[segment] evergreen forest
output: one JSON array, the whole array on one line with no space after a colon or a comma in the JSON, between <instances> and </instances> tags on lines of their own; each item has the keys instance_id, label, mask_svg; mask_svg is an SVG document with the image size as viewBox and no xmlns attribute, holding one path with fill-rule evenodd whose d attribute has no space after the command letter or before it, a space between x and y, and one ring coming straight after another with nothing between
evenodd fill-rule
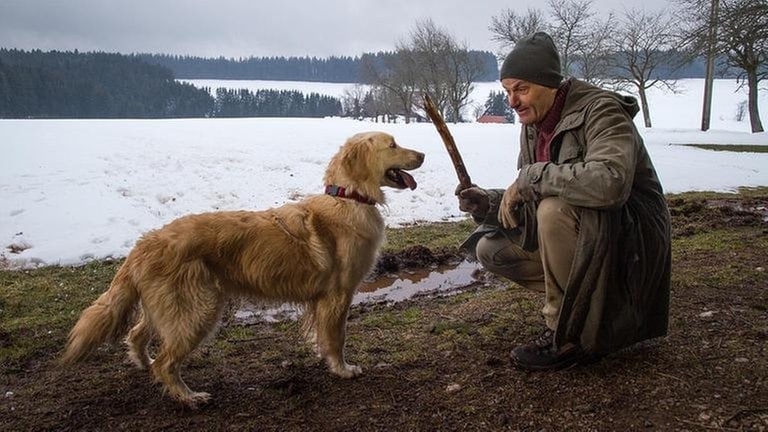
<instances>
[{"instance_id":1,"label":"evergreen forest","mask_svg":"<svg viewBox=\"0 0 768 432\"><path fill-rule=\"evenodd\" d=\"M361 72L362 58L372 56L379 63L397 54L392 52L379 52L374 54L365 54L361 57L338 57L332 56L328 58L304 57L254 57L237 59L231 58L205 58L190 56L151 54L138 54L137 57L149 63L164 66L172 71L177 79L232 79L298 81L369 84ZM494 81L498 79L498 66L496 57L493 53L485 51L468 51L484 66L484 70L477 81Z\"/></svg>"},{"instance_id":2,"label":"evergreen forest","mask_svg":"<svg viewBox=\"0 0 768 432\"><path fill-rule=\"evenodd\" d=\"M136 58L116 54L96 53L24 51L1 49L0 54L0 117L11 118L43 117L60 118L119 118L194 117L209 115L213 108L213 100L209 93L193 86L175 81L172 72L166 68L148 64Z\"/></svg>"},{"instance_id":3,"label":"evergreen forest","mask_svg":"<svg viewBox=\"0 0 768 432\"><path fill-rule=\"evenodd\" d=\"M174 72L167 67L146 62L141 57L107 53L51 52L0 49L0 118L164 118L197 117L262 117L266 116L317 117L339 115L342 111L339 99L314 93L305 95L297 91L262 90L258 91L217 89L214 97L209 89L198 89L192 85L176 81Z\"/></svg>"}]
</instances>

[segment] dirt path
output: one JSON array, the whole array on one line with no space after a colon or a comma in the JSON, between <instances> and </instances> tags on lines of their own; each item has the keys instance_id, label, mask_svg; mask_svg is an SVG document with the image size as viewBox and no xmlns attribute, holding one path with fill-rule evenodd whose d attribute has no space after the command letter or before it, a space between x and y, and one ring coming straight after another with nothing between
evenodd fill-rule
<instances>
[{"instance_id":1,"label":"dirt path","mask_svg":"<svg viewBox=\"0 0 768 432\"><path fill-rule=\"evenodd\" d=\"M213 402L199 411L187 410L163 395L146 373L129 367L121 347L104 349L88 362L71 370L57 371L51 363L54 353L42 353L21 370L1 371L0 430L409 430L768 430L768 276L765 271L768 248L768 229L764 217L766 201L697 203L685 201L673 203L675 243L670 333L667 337L611 355L597 363L554 373L525 373L510 366L507 353L515 345L529 340L542 327L537 314L541 299L491 275L455 295L440 297L424 296L394 305L365 305L353 307L349 322L347 359L364 367L365 375L349 382L332 377L301 340L295 321L241 325L231 320L214 340L196 353L185 369L185 379L192 389L213 393Z\"/></svg>"}]
</instances>

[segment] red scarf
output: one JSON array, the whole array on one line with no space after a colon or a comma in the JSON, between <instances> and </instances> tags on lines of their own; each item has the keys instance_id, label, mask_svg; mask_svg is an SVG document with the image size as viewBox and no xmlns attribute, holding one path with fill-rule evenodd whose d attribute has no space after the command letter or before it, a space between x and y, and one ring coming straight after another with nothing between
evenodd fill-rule
<instances>
[{"instance_id":1,"label":"red scarf","mask_svg":"<svg viewBox=\"0 0 768 432\"><path fill-rule=\"evenodd\" d=\"M565 101L571 82L566 80L558 89L552 107L541 122L537 124L538 135L535 150L535 156L536 162L549 162L551 157L550 150L551 141L554 136L555 129L560 120Z\"/></svg>"}]
</instances>

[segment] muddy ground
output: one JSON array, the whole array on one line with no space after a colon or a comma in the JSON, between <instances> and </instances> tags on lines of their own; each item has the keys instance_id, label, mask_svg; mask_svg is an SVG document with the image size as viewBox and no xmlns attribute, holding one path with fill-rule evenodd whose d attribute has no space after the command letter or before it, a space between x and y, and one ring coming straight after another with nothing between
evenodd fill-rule
<instances>
[{"instance_id":1,"label":"muddy ground","mask_svg":"<svg viewBox=\"0 0 768 432\"><path fill-rule=\"evenodd\" d=\"M51 364L56 352L43 352L20 368L1 371L0 386L0 430L302 430L718 430L768 430L768 277L765 270L768 251L767 198L734 200L671 200L675 237L670 329L668 336L609 356L596 363L557 372L529 373L511 367L507 352L541 331L540 297L487 274L453 295L426 295L393 305L371 304L354 307L349 318L347 358L365 369L362 377L348 381L331 376L302 341L295 321L244 324L230 319L214 340L199 350L186 366L183 375L192 389L212 393L212 402L199 410L184 408L163 394L145 372L129 367L121 347L105 348L84 364L60 371ZM382 257L377 272L384 273L458 259L455 253L414 248Z\"/></svg>"}]
</instances>

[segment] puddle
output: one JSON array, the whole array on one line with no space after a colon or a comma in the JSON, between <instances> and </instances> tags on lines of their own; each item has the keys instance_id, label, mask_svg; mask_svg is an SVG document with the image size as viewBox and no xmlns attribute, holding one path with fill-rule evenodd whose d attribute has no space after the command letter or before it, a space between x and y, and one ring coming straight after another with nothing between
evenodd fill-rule
<instances>
[{"instance_id":1,"label":"puddle","mask_svg":"<svg viewBox=\"0 0 768 432\"><path fill-rule=\"evenodd\" d=\"M474 275L480 267L479 263L463 261L456 265L439 267L435 269L424 269L402 272L394 276L383 276L371 282L363 283L353 300L353 304L384 301L389 302L396 302L408 299L417 294L428 292L451 292L479 280Z\"/></svg>"},{"instance_id":2,"label":"puddle","mask_svg":"<svg viewBox=\"0 0 768 432\"><path fill-rule=\"evenodd\" d=\"M301 314L300 309L293 305L289 304L284 304L277 307L273 307L262 305L253 304L248 302L244 302L240 309L234 315L235 320L247 323L250 322L264 322L273 323L286 320L297 320Z\"/></svg>"},{"instance_id":3,"label":"puddle","mask_svg":"<svg viewBox=\"0 0 768 432\"><path fill-rule=\"evenodd\" d=\"M443 266L432 269L421 269L413 271L406 271L393 275L382 276L372 281L364 282L358 290L353 299L352 305L364 303L397 302L409 299L419 294L432 293L452 293L477 281L476 273L481 267L477 262L463 261L458 264ZM242 321L253 321L276 322L284 320L296 320L300 315L299 309L295 305L285 304L275 307L257 305L246 302L235 314L235 319Z\"/></svg>"}]
</instances>

